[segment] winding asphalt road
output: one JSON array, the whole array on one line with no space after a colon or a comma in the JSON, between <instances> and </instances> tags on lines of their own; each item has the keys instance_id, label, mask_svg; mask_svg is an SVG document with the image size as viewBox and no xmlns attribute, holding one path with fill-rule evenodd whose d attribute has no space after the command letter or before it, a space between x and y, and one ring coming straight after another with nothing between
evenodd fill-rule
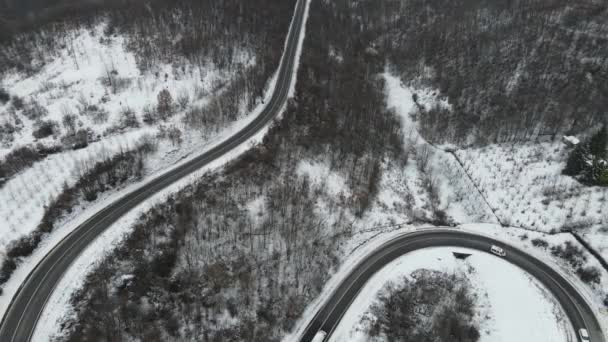
<instances>
[{"instance_id":1,"label":"winding asphalt road","mask_svg":"<svg viewBox=\"0 0 608 342\"><path fill-rule=\"evenodd\" d=\"M305 27L305 15L307 0L298 0L294 13L277 77L277 82L271 98L262 112L246 127L219 145L187 163L168 172L149 182L144 186L126 195L103 209L77 228L52 249L28 276L13 299L2 320L0 328L0 342L27 341L31 340L34 330L46 303L60 280L71 265L93 240L101 234L122 216L155 194L179 180L224 155L249 139L266 126L281 110L287 101L296 66L298 46Z\"/></svg>"},{"instance_id":2,"label":"winding asphalt road","mask_svg":"<svg viewBox=\"0 0 608 342\"><path fill-rule=\"evenodd\" d=\"M312 341L316 333L321 330L328 333L327 340L339 323L344 314L365 284L375 273L392 261L409 252L430 247L463 247L489 253L490 245L501 246L506 252L505 260L524 270L533 276L546 286L560 303L569 319L575 331L581 328L586 328L589 332L592 342L605 342L605 337L592 309L571 283L552 268L539 260L522 251L487 237L465 232L461 230L445 228L429 230L425 229L399 236L384 244L358 264L333 293L306 328L301 341L306 342ZM512 293L513 299L517 300L517 293Z\"/></svg>"}]
</instances>

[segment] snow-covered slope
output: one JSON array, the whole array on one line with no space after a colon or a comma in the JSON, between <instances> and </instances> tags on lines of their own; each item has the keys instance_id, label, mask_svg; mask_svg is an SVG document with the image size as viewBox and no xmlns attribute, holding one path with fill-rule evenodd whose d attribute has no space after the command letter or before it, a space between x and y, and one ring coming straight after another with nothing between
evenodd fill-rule
<instances>
[{"instance_id":1,"label":"snow-covered slope","mask_svg":"<svg viewBox=\"0 0 608 342\"><path fill-rule=\"evenodd\" d=\"M220 69L212 64L175 66L170 64L157 65L157 69L142 73L138 67L134 54L128 50L126 38L118 34L109 36L104 33L107 23L102 19L93 29L82 28L69 30L61 39L64 43L63 49L46 55L44 65L38 73L30 75L15 70L2 76L0 84L14 99L0 106L0 125L9 124L17 128L11 139L0 143L0 158L22 146L41 144L49 146L62 146L63 152L52 154L10 178L0 189L0 221L7 223L0 225L0 262L9 243L31 232L39 224L46 206L67 186L74 185L87 169L97 162L111 158L118 153L136 148L143 137L159 141L159 151L149 159L147 173L160 170L198 150L209 140L222 134L215 125L210 125L208 130L189 127L182 120L190 108L203 107L216 96L220 96L224 88L235 77L237 72L255 65L255 58L244 52L234 57L233 65ZM171 113L153 122L146 122L145 113L158 113L158 95L161 90L168 90L172 98ZM73 150L62 140L79 130L87 130L91 142L84 148ZM32 134L40 121L56 121L55 132L48 137L37 139ZM163 127L179 129L181 136L180 145L155 137ZM35 112L41 116L34 118L27 112L35 107L44 109ZM15 105L15 98L24 100L23 108ZM244 102L238 117L243 119L246 111ZM65 123L65 117L73 117L73 126ZM219 127L227 127L229 123L221 123ZM126 123L129 114L132 122Z\"/></svg>"},{"instance_id":2,"label":"snow-covered slope","mask_svg":"<svg viewBox=\"0 0 608 342\"><path fill-rule=\"evenodd\" d=\"M12 142L5 142L0 148L0 158L16 147L37 141L51 145L71 131L63 122L65 115L75 115L75 129L92 129L95 138L110 134L119 134L134 128L124 124L125 111L129 110L133 112L139 124L143 124L144 108L157 111L157 96L161 90L168 89L176 103L185 101L182 106L202 104L209 100L210 95L233 77L236 68L220 69L210 62L204 65L186 65L158 64L155 69L142 73L138 67L134 54L127 50L125 37L118 35L109 36L104 33L107 23L101 21L91 30L84 28L69 30L63 38L64 48L56 53L57 57L48 60L39 73L29 75L14 71L5 75L0 83L12 96L22 98L25 104L23 109L17 108L10 102L0 106L0 123L8 122L18 128ZM57 134L43 139L35 139L32 134L36 120L52 120L58 123ZM252 66L256 59L244 50L240 55L234 56L233 65ZM44 108L39 118L32 119L26 112L33 103Z\"/></svg>"}]
</instances>

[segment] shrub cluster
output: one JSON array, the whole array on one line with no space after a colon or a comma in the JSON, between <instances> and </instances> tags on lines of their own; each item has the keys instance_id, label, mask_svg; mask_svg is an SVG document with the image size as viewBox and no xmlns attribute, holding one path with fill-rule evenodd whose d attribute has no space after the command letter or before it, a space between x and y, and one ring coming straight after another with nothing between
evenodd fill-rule
<instances>
[{"instance_id":1,"label":"shrub cluster","mask_svg":"<svg viewBox=\"0 0 608 342\"><path fill-rule=\"evenodd\" d=\"M48 121L40 121L36 122L36 126L32 134L33 134L34 138L39 139L43 139L58 133L59 126L56 122L51 120L46 120Z\"/></svg>"},{"instance_id":2,"label":"shrub cluster","mask_svg":"<svg viewBox=\"0 0 608 342\"><path fill-rule=\"evenodd\" d=\"M26 146L18 148L10 152L4 159L0 161L0 186L11 177L16 174L29 167L49 154L57 153L61 151L61 147L57 146L51 147L47 147L39 143L36 147L32 147Z\"/></svg>"},{"instance_id":3,"label":"shrub cluster","mask_svg":"<svg viewBox=\"0 0 608 342\"><path fill-rule=\"evenodd\" d=\"M532 242L533 246L538 247L544 248L548 247L549 244L548 243L546 240L538 238L534 238L536 239L531 240L531 244Z\"/></svg>"},{"instance_id":4,"label":"shrub cluster","mask_svg":"<svg viewBox=\"0 0 608 342\"><path fill-rule=\"evenodd\" d=\"M10 99L10 94L4 88L0 87L0 104L6 104Z\"/></svg>"},{"instance_id":5,"label":"shrub cluster","mask_svg":"<svg viewBox=\"0 0 608 342\"><path fill-rule=\"evenodd\" d=\"M584 254L583 249L574 245L571 241L566 241L563 245L559 245L551 247L551 253L555 256L559 257L567 261L575 269L577 274L581 280L587 283L599 283L601 279L601 274L597 267L591 266L584 266L588 258Z\"/></svg>"}]
</instances>

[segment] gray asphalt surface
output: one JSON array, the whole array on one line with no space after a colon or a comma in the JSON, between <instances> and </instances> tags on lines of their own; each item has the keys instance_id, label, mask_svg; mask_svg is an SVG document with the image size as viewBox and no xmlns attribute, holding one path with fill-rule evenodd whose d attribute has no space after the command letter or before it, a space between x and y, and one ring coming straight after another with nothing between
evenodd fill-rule
<instances>
[{"instance_id":1,"label":"gray asphalt surface","mask_svg":"<svg viewBox=\"0 0 608 342\"><path fill-rule=\"evenodd\" d=\"M590 332L591 342L605 342L605 337L591 307L571 284L557 272L539 260L519 250L487 237L472 234L455 229L442 229L440 230L423 230L397 237L383 245L354 268L334 292L331 297L318 312L306 329L301 340L305 342L311 341L318 331L322 330L328 333L327 341L352 302L371 276L393 260L409 252L424 248L445 246L462 247L473 249L488 253L491 245L501 246L507 254L504 259L526 271L537 279L549 289L562 306L575 331L581 328L585 328ZM517 293L512 293L513 299L517 301ZM522 303L522 310L526 310L525 303Z\"/></svg>"},{"instance_id":2,"label":"gray asphalt surface","mask_svg":"<svg viewBox=\"0 0 608 342\"><path fill-rule=\"evenodd\" d=\"M272 96L266 107L254 121L223 143L189 162L151 181L145 186L126 195L103 209L77 228L52 249L30 274L17 293L3 318L0 328L0 342L27 341L31 340L35 327L48 299L69 267L89 244L122 216L151 196L230 151L254 135L267 125L280 111L288 99L288 93L293 77L298 43L305 23L304 19L306 0L298 0L295 10L278 74L276 87Z\"/></svg>"}]
</instances>

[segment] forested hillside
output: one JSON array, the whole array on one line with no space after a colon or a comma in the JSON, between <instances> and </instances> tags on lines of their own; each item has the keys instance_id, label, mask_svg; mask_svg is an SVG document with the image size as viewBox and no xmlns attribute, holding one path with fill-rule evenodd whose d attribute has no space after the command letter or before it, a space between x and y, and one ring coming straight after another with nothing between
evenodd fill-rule
<instances>
[{"instance_id":1,"label":"forested hillside","mask_svg":"<svg viewBox=\"0 0 608 342\"><path fill-rule=\"evenodd\" d=\"M531 0L497 1L441 0L437 1L417 0L389 0L383 1L363 0L352 3L354 14L362 18L363 32L359 41L361 48L375 51L389 60L406 82L420 83L439 88L453 106L452 111L435 108L419 115L423 134L434 142L447 142L460 144L475 143L479 144L533 139L540 135L556 135L564 132L579 133L607 119L608 91L608 6L605 1Z\"/></svg>"},{"instance_id":2,"label":"forested hillside","mask_svg":"<svg viewBox=\"0 0 608 342\"><path fill-rule=\"evenodd\" d=\"M71 20L77 17L79 18L91 16L97 11L111 9L109 8L119 9L126 4L142 1L138 0L37 0L0 0L0 41L10 38L15 34L38 28L50 22L56 21Z\"/></svg>"}]
</instances>

